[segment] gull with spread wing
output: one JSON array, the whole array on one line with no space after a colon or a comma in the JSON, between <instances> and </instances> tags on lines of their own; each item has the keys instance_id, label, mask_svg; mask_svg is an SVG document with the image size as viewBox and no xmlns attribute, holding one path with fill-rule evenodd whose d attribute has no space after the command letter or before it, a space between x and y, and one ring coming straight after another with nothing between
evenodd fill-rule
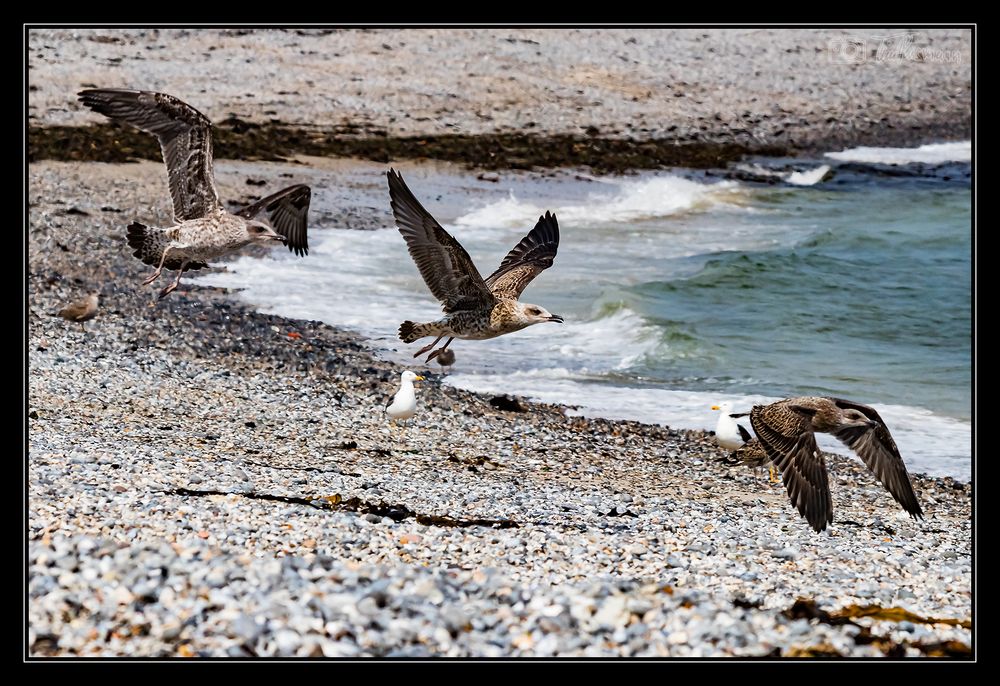
<instances>
[{"instance_id":1,"label":"gull with spread wing","mask_svg":"<svg viewBox=\"0 0 1000 686\"><path fill-rule=\"evenodd\" d=\"M548 212L540 217L536 225L507 255L493 274L483 279L466 250L418 202L397 171L389 169L388 180L392 210L399 230L407 244L409 252L429 289L442 303L445 316L434 322L420 323L404 320L399 329L399 338L407 343L432 335L436 340L414 353L414 358L432 349L445 336L449 337L445 344L428 355L428 362L444 352L455 338L474 340L489 339L544 322L562 322L563 318L537 305L519 302L518 298L531 280L553 263L559 243L559 229L555 215Z\"/></svg>"},{"instance_id":2,"label":"gull with spread wing","mask_svg":"<svg viewBox=\"0 0 1000 686\"><path fill-rule=\"evenodd\" d=\"M301 184L287 187L235 213L228 212L220 201L214 180L211 123L208 118L176 97L163 93L126 89L90 89L79 92L80 101L94 111L152 134L158 138L167 169L175 226L159 229L134 222L129 225L127 239L135 257L157 269L142 283L147 286L158 278L164 268L177 270L176 279L159 293L161 299L177 288L183 272L207 267L207 262L252 243L284 242L297 255L308 254L306 228L311 192L309 187ZM267 221L255 219L263 213Z\"/></svg>"},{"instance_id":3,"label":"gull with spread wing","mask_svg":"<svg viewBox=\"0 0 1000 686\"><path fill-rule=\"evenodd\" d=\"M900 453L887 427L874 408L847 400L829 397L797 397L751 408L750 421L758 439L749 442L740 450L759 453L761 449L780 471L791 502L816 531L823 531L833 520L833 507L825 461L816 441L815 432L829 433L855 451L897 502L915 519L922 518L923 514Z\"/></svg>"}]
</instances>

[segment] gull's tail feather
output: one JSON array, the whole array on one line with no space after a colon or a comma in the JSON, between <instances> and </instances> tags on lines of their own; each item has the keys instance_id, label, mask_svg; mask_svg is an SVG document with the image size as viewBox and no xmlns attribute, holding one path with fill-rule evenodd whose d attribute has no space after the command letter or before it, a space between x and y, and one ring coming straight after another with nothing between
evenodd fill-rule
<instances>
[{"instance_id":1,"label":"gull's tail feather","mask_svg":"<svg viewBox=\"0 0 1000 686\"><path fill-rule=\"evenodd\" d=\"M159 266L164 251L170 243L166 230L147 226L137 222L133 222L127 226L127 240L129 247L133 249L133 255L146 264L155 267ZM172 258L168 252L168 256L163 266L168 269L179 269L182 263L180 258ZM208 266L202 262L189 262L185 271L199 269Z\"/></svg>"},{"instance_id":2,"label":"gull's tail feather","mask_svg":"<svg viewBox=\"0 0 1000 686\"><path fill-rule=\"evenodd\" d=\"M434 334L433 326L429 324L420 324L407 320L402 323L399 328L399 338L406 343L410 343L419 339Z\"/></svg>"}]
</instances>

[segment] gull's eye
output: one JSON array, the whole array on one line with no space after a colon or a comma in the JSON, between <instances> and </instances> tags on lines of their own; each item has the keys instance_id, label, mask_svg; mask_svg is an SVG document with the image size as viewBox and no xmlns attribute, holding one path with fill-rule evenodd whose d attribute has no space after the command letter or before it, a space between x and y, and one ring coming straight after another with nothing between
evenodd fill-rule
<instances>
[{"instance_id":1,"label":"gull's eye","mask_svg":"<svg viewBox=\"0 0 1000 686\"><path fill-rule=\"evenodd\" d=\"M530 309L529 310L529 314L535 315L539 315L541 311L537 308L532 308Z\"/></svg>"}]
</instances>

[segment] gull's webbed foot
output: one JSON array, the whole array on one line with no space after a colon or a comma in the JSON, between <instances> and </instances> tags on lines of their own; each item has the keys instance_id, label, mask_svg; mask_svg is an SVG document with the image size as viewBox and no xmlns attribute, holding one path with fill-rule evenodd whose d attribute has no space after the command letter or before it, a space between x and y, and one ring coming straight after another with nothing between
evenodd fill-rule
<instances>
[{"instance_id":1,"label":"gull's webbed foot","mask_svg":"<svg viewBox=\"0 0 1000 686\"><path fill-rule=\"evenodd\" d=\"M158 299L162 300L164 298L172 292L178 287L178 283L173 281L170 285L161 290L159 294Z\"/></svg>"}]
</instances>

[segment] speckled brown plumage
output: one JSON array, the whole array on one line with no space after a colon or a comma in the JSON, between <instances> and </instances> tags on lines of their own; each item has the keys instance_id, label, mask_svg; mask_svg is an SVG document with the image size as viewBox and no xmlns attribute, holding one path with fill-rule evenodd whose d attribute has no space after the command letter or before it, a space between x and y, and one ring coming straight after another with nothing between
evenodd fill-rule
<instances>
[{"instance_id":1,"label":"speckled brown plumage","mask_svg":"<svg viewBox=\"0 0 1000 686\"><path fill-rule=\"evenodd\" d=\"M189 105L169 94L127 89L89 89L79 92L80 101L88 107L114 120L125 123L155 135L158 139L167 169L175 226L166 228L149 227L135 221L127 227L127 240L134 256L157 269L143 284L149 284L159 276L163 268L178 270L175 281L160 293L161 298L176 288L184 271L202 268L210 261L256 241L283 240L295 254L303 255L308 253L306 229L310 190L302 184L282 189L232 215L222 207L214 181L211 121ZM266 224L254 218L263 213L268 218Z\"/></svg>"},{"instance_id":2,"label":"speckled brown plumage","mask_svg":"<svg viewBox=\"0 0 1000 686\"><path fill-rule=\"evenodd\" d=\"M842 399L825 397L796 397L763 406L755 406L750 413L751 423L759 441L768 456L781 471L784 484L793 505L815 530L822 531L833 521L833 507L825 461L815 439L815 431L830 433L854 450L900 505L915 519L923 515L898 448L878 413L869 406Z\"/></svg>"},{"instance_id":3,"label":"speckled brown plumage","mask_svg":"<svg viewBox=\"0 0 1000 686\"><path fill-rule=\"evenodd\" d=\"M287 239L286 243L289 250L300 256L308 255L307 219L311 198L311 188L301 183L283 189L269 195L239 211L236 215L249 219L253 218L264 212L275 231Z\"/></svg>"},{"instance_id":4,"label":"speckled brown plumage","mask_svg":"<svg viewBox=\"0 0 1000 686\"><path fill-rule=\"evenodd\" d=\"M429 336L436 336L435 341L418 351L415 357L431 349L445 336L450 336L444 346L428 355L428 361L445 351L454 338L477 340L493 338L545 321L561 322L562 318L534 305L519 302L518 298L532 279L552 264L558 248L559 232L556 216L547 212L536 225L505 257L496 271L484 280L467 252L423 207L408 188L399 173L391 169L387 174L391 205L398 228L405 240L410 254L429 289L441 302L446 316L435 322L419 323L404 321L399 328L399 338L407 343Z\"/></svg>"},{"instance_id":5,"label":"speckled brown plumage","mask_svg":"<svg viewBox=\"0 0 1000 686\"><path fill-rule=\"evenodd\" d=\"M744 445L731 452L730 457L730 462L742 464L755 469L768 466L771 462L763 445L755 438L750 437Z\"/></svg>"}]
</instances>

